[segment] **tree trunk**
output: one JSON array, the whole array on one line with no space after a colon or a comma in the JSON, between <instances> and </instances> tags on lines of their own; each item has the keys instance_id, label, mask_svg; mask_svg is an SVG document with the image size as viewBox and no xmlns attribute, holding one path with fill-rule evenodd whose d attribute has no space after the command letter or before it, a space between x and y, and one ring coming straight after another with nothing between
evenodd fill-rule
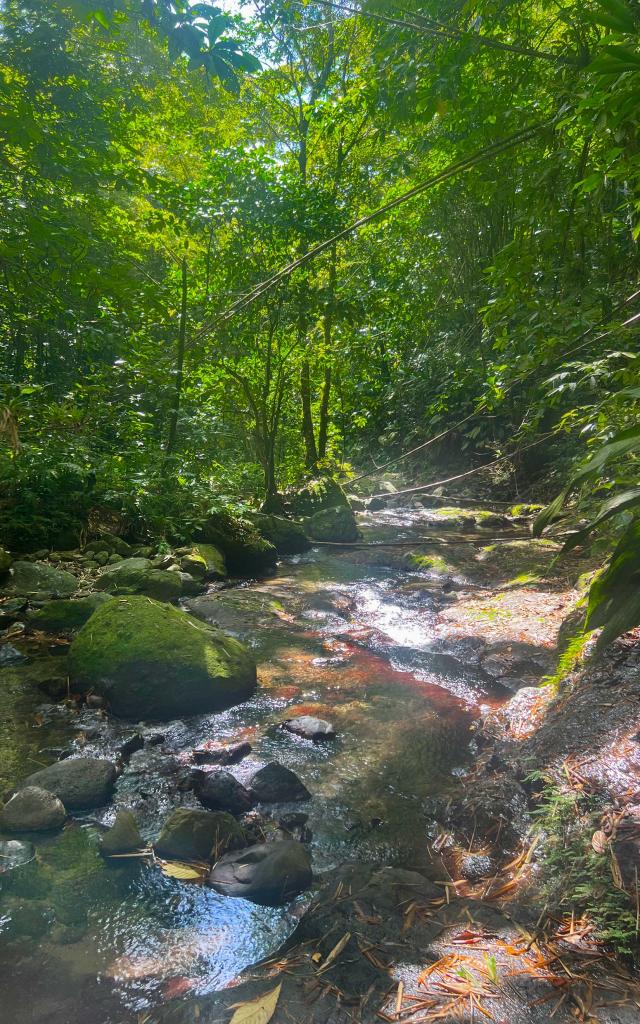
<instances>
[{"instance_id":1,"label":"tree trunk","mask_svg":"<svg viewBox=\"0 0 640 1024\"><path fill-rule=\"evenodd\" d=\"M175 384L169 418L169 428L165 452L167 456L173 452L177 437L178 420L182 394L184 361L186 336L187 302L187 260L183 258L181 268L181 305L176 366Z\"/></svg>"},{"instance_id":2,"label":"tree trunk","mask_svg":"<svg viewBox=\"0 0 640 1024\"><path fill-rule=\"evenodd\" d=\"M302 364L301 371L302 428L303 437L305 446L305 454L306 468L311 472L317 471L318 455L316 446L312 414L311 401L310 367L309 360L305 358Z\"/></svg>"},{"instance_id":3,"label":"tree trunk","mask_svg":"<svg viewBox=\"0 0 640 1024\"><path fill-rule=\"evenodd\" d=\"M328 361L325 366L323 387L322 391L320 409L319 431L318 440L318 457L322 461L326 456L328 436L329 416L329 406L332 378L331 364Z\"/></svg>"}]
</instances>

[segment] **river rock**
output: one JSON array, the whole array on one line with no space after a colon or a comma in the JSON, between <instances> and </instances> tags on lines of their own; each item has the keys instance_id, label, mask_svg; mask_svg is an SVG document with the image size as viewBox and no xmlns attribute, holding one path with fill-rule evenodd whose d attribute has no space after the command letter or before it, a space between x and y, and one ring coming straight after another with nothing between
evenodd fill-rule
<instances>
[{"instance_id":1,"label":"river rock","mask_svg":"<svg viewBox=\"0 0 640 1024\"><path fill-rule=\"evenodd\" d=\"M279 516L254 513L248 516L263 537L273 545L279 555L289 555L306 552L311 546L311 542L301 526L290 520Z\"/></svg>"},{"instance_id":2,"label":"river rock","mask_svg":"<svg viewBox=\"0 0 640 1024\"><path fill-rule=\"evenodd\" d=\"M193 754L193 759L196 764L212 764L225 765L234 764L240 761L249 754L252 750L251 744L245 741L225 746L219 746L205 747L194 749Z\"/></svg>"},{"instance_id":3,"label":"river rock","mask_svg":"<svg viewBox=\"0 0 640 1024\"><path fill-rule=\"evenodd\" d=\"M0 875L6 872L22 866L29 863L35 859L35 849L32 843L16 840L0 840Z\"/></svg>"},{"instance_id":4,"label":"river rock","mask_svg":"<svg viewBox=\"0 0 640 1024\"><path fill-rule=\"evenodd\" d=\"M107 533L98 538L93 540L86 545L84 550L91 553L101 551L105 551L109 553L115 553L124 558L133 553L130 545L119 536Z\"/></svg>"},{"instance_id":5,"label":"river rock","mask_svg":"<svg viewBox=\"0 0 640 1024\"><path fill-rule=\"evenodd\" d=\"M248 790L228 772L222 771L204 772L196 769L192 774L194 792L201 803L210 810L223 810L235 815L242 814L251 808L253 801Z\"/></svg>"},{"instance_id":6,"label":"river rock","mask_svg":"<svg viewBox=\"0 0 640 1024\"><path fill-rule=\"evenodd\" d=\"M350 508L346 494L340 485L332 477L319 477L312 480L296 491L287 493L288 504L294 515L309 517L320 511L342 507Z\"/></svg>"},{"instance_id":7,"label":"river rock","mask_svg":"<svg viewBox=\"0 0 640 1024\"><path fill-rule=\"evenodd\" d=\"M29 612L28 617L29 625L34 629L55 633L62 633L75 631L83 626L99 606L113 599L110 594L95 593L82 598L72 599L61 599L50 601L41 608Z\"/></svg>"},{"instance_id":8,"label":"river rock","mask_svg":"<svg viewBox=\"0 0 640 1024\"><path fill-rule=\"evenodd\" d=\"M209 885L224 896L243 898L262 905L276 906L287 902L308 888L312 882L311 857L303 845L294 840L281 840L270 843L256 845L241 851L228 854L220 858L214 866L209 877Z\"/></svg>"},{"instance_id":9,"label":"river rock","mask_svg":"<svg viewBox=\"0 0 640 1024\"><path fill-rule=\"evenodd\" d=\"M28 660L28 657L11 644L3 643L0 647L0 668L17 665Z\"/></svg>"},{"instance_id":10,"label":"river rock","mask_svg":"<svg viewBox=\"0 0 640 1024\"><path fill-rule=\"evenodd\" d=\"M258 574L275 569L277 558L275 547L261 536L253 524L247 519L235 517L225 510L213 514L201 528L201 540L218 548L223 554L229 571L241 574Z\"/></svg>"},{"instance_id":11,"label":"river rock","mask_svg":"<svg viewBox=\"0 0 640 1024\"><path fill-rule=\"evenodd\" d=\"M149 558L123 558L120 562L105 567L95 585L98 590L116 594L144 594L159 600L171 601L180 597L183 591L183 585L179 574L153 567Z\"/></svg>"},{"instance_id":12,"label":"river rock","mask_svg":"<svg viewBox=\"0 0 640 1024\"><path fill-rule=\"evenodd\" d=\"M334 726L328 721L305 715L288 720L283 723L283 727L286 731L310 740L317 741L327 740L335 738L336 734Z\"/></svg>"},{"instance_id":13,"label":"river rock","mask_svg":"<svg viewBox=\"0 0 640 1024\"><path fill-rule=\"evenodd\" d=\"M134 852L144 847L144 842L140 834L136 819L132 812L127 809L120 809L117 813L114 823L100 838L100 852L105 856L111 856L118 854Z\"/></svg>"},{"instance_id":14,"label":"river rock","mask_svg":"<svg viewBox=\"0 0 640 1024\"><path fill-rule=\"evenodd\" d=\"M236 849L244 845L245 839L244 831L231 815L225 812L214 812L177 808L168 818L155 845L155 851L160 857L187 860L214 860L227 850Z\"/></svg>"},{"instance_id":15,"label":"river rock","mask_svg":"<svg viewBox=\"0 0 640 1024\"><path fill-rule=\"evenodd\" d=\"M222 710L246 700L254 693L256 685L256 665L242 644L176 608L139 596L131 596L106 603L81 630L72 644L69 659L69 673L72 689L76 692L92 689L107 698L114 714L124 717L166 720L187 715Z\"/></svg>"},{"instance_id":16,"label":"river rock","mask_svg":"<svg viewBox=\"0 0 640 1024\"><path fill-rule=\"evenodd\" d=\"M0 573L4 573L8 571L11 567L13 559L7 550L0 546Z\"/></svg>"},{"instance_id":17,"label":"river rock","mask_svg":"<svg viewBox=\"0 0 640 1024\"><path fill-rule=\"evenodd\" d=\"M74 575L67 572L39 562L15 561L12 566L10 573L2 583L2 593L9 595L15 595L43 598L43 597L70 596L78 590L78 582Z\"/></svg>"},{"instance_id":18,"label":"river rock","mask_svg":"<svg viewBox=\"0 0 640 1024\"><path fill-rule=\"evenodd\" d=\"M8 627L18 620L26 608L28 603L26 598L10 598L3 600L0 604L0 630Z\"/></svg>"},{"instance_id":19,"label":"river rock","mask_svg":"<svg viewBox=\"0 0 640 1024\"><path fill-rule=\"evenodd\" d=\"M342 507L323 510L314 514L308 522L309 535L315 540L348 543L356 541L359 537L359 533L353 512L349 506L340 506Z\"/></svg>"},{"instance_id":20,"label":"river rock","mask_svg":"<svg viewBox=\"0 0 640 1024\"><path fill-rule=\"evenodd\" d=\"M276 802L305 801L311 799L311 795L307 789L295 773L277 762L271 762L257 772L251 780L251 791L256 801L261 802Z\"/></svg>"},{"instance_id":21,"label":"river rock","mask_svg":"<svg viewBox=\"0 0 640 1024\"><path fill-rule=\"evenodd\" d=\"M37 786L28 786L13 795L0 811L0 830L11 832L43 832L56 830L62 826L67 816L65 808L60 799L51 792Z\"/></svg>"},{"instance_id":22,"label":"river rock","mask_svg":"<svg viewBox=\"0 0 640 1024\"><path fill-rule=\"evenodd\" d=\"M43 788L58 797L69 811L77 811L104 805L111 799L117 775L115 766L109 761L103 759L82 757L64 760L32 774L25 781L22 788L35 786Z\"/></svg>"}]
</instances>

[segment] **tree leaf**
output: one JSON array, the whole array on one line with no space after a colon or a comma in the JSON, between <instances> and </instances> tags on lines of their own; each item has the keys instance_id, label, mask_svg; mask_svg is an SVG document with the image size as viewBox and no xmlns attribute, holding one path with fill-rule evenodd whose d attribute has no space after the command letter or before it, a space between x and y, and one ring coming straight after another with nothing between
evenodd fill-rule
<instances>
[{"instance_id":1,"label":"tree leaf","mask_svg":"<svg viewBox=\"0 0 640 1024\"><path fill-rule=\"evenodd\" d=\"M282 985L281 982L271 991L253 1000L238 1005L231 1019L229 1024L267 1024L272 1018L276 1008Z\"/></svg>"},{"instance_id":2,"label":"tree leaf","mask_svg":"<svg viewBox=\"0 0 640 1024\"><path fill-rule=\"evenodd\" d=\"M610 563L605 571L591 584L585 627L589 631L603 626L602 633L598 640L597 648L601 649L618 637L640 623L640 519L636 519L630 525L614 551Z\"/></svg>"},{"instance_id":3,"label":"tree leaf","mask_svg":"<svg viewBox=\"0 0 640 1024\"><path fill-rule=\"evenodd\" d=\"M183 881L198 881L202 879L202 870L197 868L192 865L175 861L165 861L160 864L162 872L168 877Z\"/></svg>"}]
</instances>

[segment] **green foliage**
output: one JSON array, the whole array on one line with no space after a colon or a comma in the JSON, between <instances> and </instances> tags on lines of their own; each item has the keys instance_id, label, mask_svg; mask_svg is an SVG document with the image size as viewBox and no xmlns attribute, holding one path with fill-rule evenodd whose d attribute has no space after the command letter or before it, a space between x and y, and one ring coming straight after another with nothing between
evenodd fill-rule
<instances>
[{"instance_id":1,"label":"green foliage","mask_svg":"<svg viewBox=\"0 0 640 1024\"><path fill-rule=\"evenodd\" d=\"M585 913L597 924L598 938L612 945L618 953L631 953L636 951L638 938L636 912L628 895L615 885L609 854L596 853L591 844L591 838L598 825L602 812L596 797L562 788L552 779L543 776L545 784L535 816L544 839L539 860L545 894L553 904L578 915Z\"/></svg>"}]
</instances>

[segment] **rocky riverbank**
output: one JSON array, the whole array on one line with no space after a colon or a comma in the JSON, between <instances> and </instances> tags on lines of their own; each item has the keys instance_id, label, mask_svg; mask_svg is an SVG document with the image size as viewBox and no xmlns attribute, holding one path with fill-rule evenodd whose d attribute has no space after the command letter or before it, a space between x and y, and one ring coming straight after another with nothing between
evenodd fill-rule
<instances>
[{"instance_id":1,"label":"rocky riverbank","mask_svg":"<svg viewBox=\"0 0 640 1024\"><path fill-rule=\"evenodd\" d=\"M226 1019L222 1010L284 980L274 1019L345 1020L359 1008L361 1019L450 1019L487 1009L498 1019L541 1022L562 997L553 1019L563 1020L592 987L595 1002L612 1002L607 979L624 1006L598 1019L622 1022L635 991L620 962L607 961L593 926L610 929L613 914L633 912L632 878L637 859L631 779L637 775L635 644L626 642L596 667L579 668L558 689L538 684L556 668L557 643L581 598L586 559L551 564L557 546L529 540L524 515L427 508L360 514L358 543L344 548L315 548L296 524L271 517L260 533L248 521L228 544L212 526L207 539L178 550L141 550L109 536L69 558L31 557L5 568L4 698L11 708L3 738L6 803L0 814L7 870L1 878L7 963L20 979L36 949L54 964L52 1024L77 1017L64 962L79 969L86 987L101 979L104 1024L142 1010L154 1019ZM605 870L596 876L608 913L582 918L580 891L592 857L617 866L623 879L613 903ZM558 805L574 852L590 851L563 893L558 880ZM279 959L228 995L208 996L283 942L302 919ZM289 550L277 572L247 586L226 577L229 559L268 571L283 545ZM166 576L180 581L181 608L157 598ZM114 900L129 910L107 942L100 915L113 915ZM215 938L205 920L226 922ZM308 893L314 869L317 894L308 908ZM465 981L465 993L451 991L452 977Z\"/></svg>"}]
</instances>

